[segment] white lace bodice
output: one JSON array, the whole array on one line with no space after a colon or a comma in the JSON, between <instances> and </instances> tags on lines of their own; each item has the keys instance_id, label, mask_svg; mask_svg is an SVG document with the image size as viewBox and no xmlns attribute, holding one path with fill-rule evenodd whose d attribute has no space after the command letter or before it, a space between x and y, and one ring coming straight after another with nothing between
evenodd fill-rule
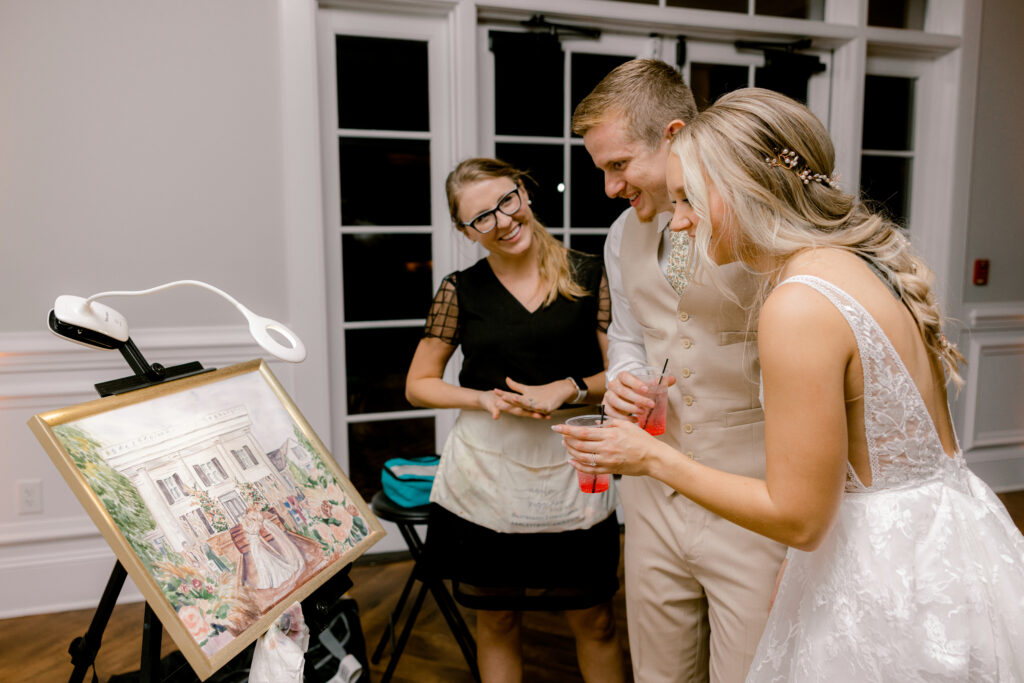
<instances>
[{"instance_id":1,"label":"white lace bodice","mask_svg":"<svg viewBox=\"0 0 1024 683\"><path fill-rule=\"evenodd\" d=\"M830 282L811 275L796 275L779 284L800 283L811 287L830 300L844 316L855 335L863 367L865 429L872 479L871 486L865 486L848 462L845 491L862 492L893 488L928 480L962 464L961 454L952 459L946 455L928 410L907 368L879 324L854 298Z\"/></svg>"}]
</instances>

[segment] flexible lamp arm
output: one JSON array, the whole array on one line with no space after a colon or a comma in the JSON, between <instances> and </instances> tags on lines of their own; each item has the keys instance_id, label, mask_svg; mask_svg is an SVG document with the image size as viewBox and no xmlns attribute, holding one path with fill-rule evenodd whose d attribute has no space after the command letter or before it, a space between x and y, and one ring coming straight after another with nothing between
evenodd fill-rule
<instances>
[{"instance_id":1,"label":"flexible lamp arm","mask_svg":"<svg viewBox=\"0 0 1024 683\"><path fill-rule=\"evenodd\" d=\"M248 321L250 334L261 347L273 356L289 362L300 362L306 358L306 349L300 338L284 325L274 320L255 314L229 294L207 283L196 280L179 280L143 290L129 291L109 291L95 294L85 299L68 295L58 296L54 311L59 321L87 328L121 341L128 339L127 324L123 316L116 311L95 301L100 298L114 296L137 296L149 294L180 286L189 285L201 287L217 294L230 302ZM278 333L291 345L286 346L270 335L270 331Z\"/></svg>"}]
</instances>

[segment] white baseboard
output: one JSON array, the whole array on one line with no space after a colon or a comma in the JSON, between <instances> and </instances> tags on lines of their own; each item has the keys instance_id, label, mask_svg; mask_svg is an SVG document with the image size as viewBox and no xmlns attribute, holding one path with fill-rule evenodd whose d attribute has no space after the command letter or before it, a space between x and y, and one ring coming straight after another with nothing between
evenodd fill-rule
<instances>
[{"instance_id":1,"label":"white baseboard","mask_svg":"<svg viewBox=\"0 0 1024 683\"><path fill-rule=\"evenodd\" d=\"M116 560L114 554L97 533L97 541L89 547L73 551L60 548L61 544L48 544L34 550L33 554L0 561L0 619L90 608L98 605ZM143 600L141 593L128 577L119 595L117 603L131 603Z\"/></svg>"}]
</instances>

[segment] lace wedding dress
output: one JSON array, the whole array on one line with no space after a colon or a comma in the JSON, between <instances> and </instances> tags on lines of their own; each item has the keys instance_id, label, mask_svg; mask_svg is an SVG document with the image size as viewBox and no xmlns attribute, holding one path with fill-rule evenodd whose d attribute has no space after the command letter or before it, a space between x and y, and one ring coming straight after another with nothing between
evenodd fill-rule
<instances>
[{"instance_id":1,"label":"lace wedding dress","mask_svg":"<svg viewBox=\"0 0 1024 683\"><path fill-rule=\"evenodd\" d=\"M924 403L905 366L878 324L859 303L839 288L817 277L800 275L785 280L806 284L827 297L844 315L855 334L863 365L866 433L872 480L866 487L849 465L845 492L833 527L820 547L811 553L790 549L781 585L747 679L748 683L766 681L857 681L927 682L1024 681L1024 539L991 489L968 469L961 454L947 456Z\"/></svg>"}]
</instances>

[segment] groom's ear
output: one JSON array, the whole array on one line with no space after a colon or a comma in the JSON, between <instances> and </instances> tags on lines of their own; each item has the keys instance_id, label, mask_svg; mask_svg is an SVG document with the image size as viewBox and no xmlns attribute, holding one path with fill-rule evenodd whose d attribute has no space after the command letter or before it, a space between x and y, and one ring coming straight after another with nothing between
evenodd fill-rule
<instances>
[{"instance_id":1,"label":"groom's ear","mask_svg":"<svg viewBox=\"0 0 1024 683\"><path fill-rule=\"evenodd\" d=\"M671 141L677 132L682 129L685 124L681 119L674 119L665 127L663 135L665 140Z\"/></svg>"}]
</instances>

